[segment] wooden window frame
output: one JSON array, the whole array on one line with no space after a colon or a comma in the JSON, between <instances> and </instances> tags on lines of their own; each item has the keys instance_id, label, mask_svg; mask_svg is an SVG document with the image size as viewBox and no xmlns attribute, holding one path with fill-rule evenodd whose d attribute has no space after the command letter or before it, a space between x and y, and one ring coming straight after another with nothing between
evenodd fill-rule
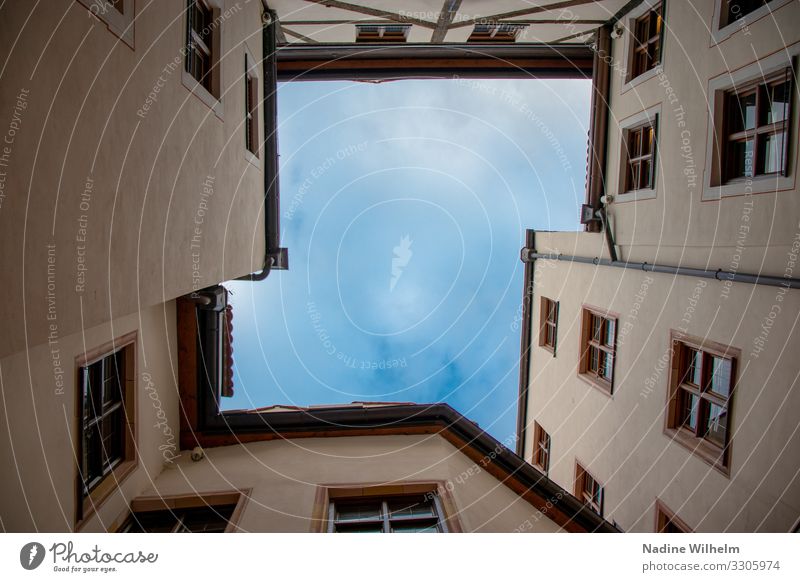
<instances>
[{"instance_id":1,"label":"wooden window frame","mask_svg":"<svg viewBox=\"0 0 800 582\"><path fill-rule=\"evenodd\" d=\"M551 352L555 357L557 345L559 302L542 296L540 300L540 314L539 345ZM552 342L548 340L548 330L552 330Z\"/></svg>"},{"instance_id":2,"label":"wooden window frame","mask_svg":"<svg viewBox=\"0 0 800 582\"><path fill-rule=\"evenodd\" d=\"M459 513L445 481L405 481L404 482L359 484L355 483L318 485L312 515L310 531L316 533L330 533L332 526L331 503L341 500L353 501L358 500L372 500L395 497L399 498L418 495L430 496L436 505L436 509L443 531L449 533L459 533L463 531L459 518Z\"/></svg>"},{"instance_id":3,"label":"wooden window frame","mask_svg":"<svg viewBox=\"0 0 800 582\"><path fill-rule=\"evenodd\" d=\"M665 531L670 523L681 533L691 533L694 531L688 525L663 503L660 499L656 499L655 506L655 527L654 531L657 533L678 533Z\"/></svg>"},{"instance_id":4,"label":"wooden window frame","mask_svg":"<svg viewBox=\"0 0 800 582\"><path fill-rule=\"evenodd\" d=\"M671 329L670 336L670 369L664 432L671 440L686 448L726 476L730 476L730 470L732 451L733 417L735 394L737 387L738 364L741 359L741 350L730 346L690 336ZM727 417L725 443L721 446L699 434L704 421L709 403L725 408ZM712 356L732 361L729 391L727 398L717 395L710 390L711 377L709 367L706 363ZM698 398L697 427L694 431L686 427L680 417L685 393L691 394ZM690 350L701 353L702 361L700 386L685 381L686 357Z\"/></svg>"},{"instance_id":5,"label":"wooden window frame","mask_svg":"<svg viewBox=\"0 0 800 582\"><path fill-rule=\"evenodd\" d=\"M794 98L791 66L782 71L739 85L724 92L722 117L723 137L720 151L722 158L722 185L778 175L788 176L789 146L791 138L791 123ZM768 88L786 83L790 97L784 117L781 121L761 124L761 114L766 101L765 94ZM780 155L780 166L775 172L759 172L760 160L759 146L762 139L783 134L783 143ZM731 168L733 164L732 143L741 144L749 141L753 142L753 153L751 165L751 175L732 176ZM752 95L756 98L754 127L734 132L731 125L741 98Z\"/></svg>"},{"instance_id":6,"label":"wooden window frame","mask_svg":"<svg viewBox=\"0 0 800 582\"><path fill-rule=\"evenodd\" d=\"M76 468L75 473L75 497L76 501L75 520L75 530L79 530L97 510L134 470L138 464L138 441L136 421L137 409L137 377L136 368L137 346L137 332L134 331L101 346L77 358L75 365L76 394L75 431ZM81 382L82 370L117 352L124 352L123 405L125 421L123 458L86 491L81 466L84 444L83 387Z\"/></svg>"},{"instance_id":7,"label":"wooden window frame","mask_svg":"<svg viewBox=\"0 0 800 582\"><path fill-rule=\"evenodd\" d=\"M222 94L222 40L224 21L221 0L186 0L184 5L183 26L183 50L185 55L181 78L183 85L213 111L218 118L223 119ZM202 6L209 14L209 23L203 28L208 30L208 39L203 40L195 30L192 23L193 15L193 8L195 4ZM205 81L196 77L192 71L192 56L196 47L207 56L209 63Z\"/></svg>"},{"instance_id":8,"label":"wooden window frame","mask_svg":"<svg viewBox=\"0 0 800 582\"><path fill-rule=\"evenodd\" d=\"M640 123L623 129L622 138L622 148L621 157L624 161L622 171L621 194L634 194L641 191L650 191L655 190L656 170L656 157L658 134L658 114L657 113ZM644 133L646 129L650 130L650 144L648 153L643 153ZM646 163L650 165L647 180L643 185L641 181L641 168ZM636 156L631 156L632 148L631 143L633 136L641 136L637 142L641 145L636 149ZM638 168L636 184L632 184L633 167Z\"/></svg>"},{"instance_id":9,"label":"wooden window frame","mask_svg":"<svg viewBox=\"0 0 800 582\"><path fill-rule=\"evenodd\" d=\"M574 496L586 506L601 517L603 517L605 487L593 474L588 471L580 461L576 460L575 469L574 492ZM597 488L599 500L595 502L593 493L586 491L589 478Z\"/></svg>"},{"instance_id":10,"label":"wooden window frame","mask_svg":"<svg viewBox=\"0 0 800 582\"><path fill-rule=\"evenodd\" d=\"M108 531L122 532L128 524L134 513L158 511L176 511L182 509L236 505L226 527L224 533L231 533L243 531L239 526L245 507L251 496L252 489L234 489L223 491L215 491L199 493L169 495L139 496L131 501L130 506Z\"/></svg>"},{"instance_id":11,"label":"wooden window frame","mask_svg":"<svg viewBox=\"0 0 800 582\"><path fill-rule=\"evenodd\" d=\"M593 307L585 305L582 308L582 320L579 353L580 354L578 372L578 376L610 397L613 393L613 382L617 359L618 315ZM592 322L595 317L601 319L601 329L606 330L606 322L613 322L614 332L611 347L593 338L592 331ZM592 350L598 350L598 364L600 353L611 355L611 361L610 380L599 374L599 370L593 370L590 362Z\"/></svg>"},{"instance_id":12,"label":"wooden window frame","mask_svg":"<svg viewBox=\"0 0 800 582\"><path fill-rule=\"evenodd\" d=\"M541 426L538 422L534 422L534 436L533 447L532 464L546 474L549 474L549 467L551 456L551 451L552 441L551 437Z\"/></svg>"},{"instance_id":13,"label":"wooden window frame","mask_svg":"<svg viewBox=\"0 0 800 582\"><path fill-rule=\"evenodd\" d=\"M630 30L630 52L627 82L633 81L659 66L663 60L664 14L664 0L646 7L641 15L631 19ZM650 21L654 18L658 19L655 34L646 38L640 38L640 29L643 24L647 25L649 31ZM641 71L639 64L641 55L645 56L646 61ZM649 58L650 53L657 53L657 57Z\"/></svg>"}]
</instances>

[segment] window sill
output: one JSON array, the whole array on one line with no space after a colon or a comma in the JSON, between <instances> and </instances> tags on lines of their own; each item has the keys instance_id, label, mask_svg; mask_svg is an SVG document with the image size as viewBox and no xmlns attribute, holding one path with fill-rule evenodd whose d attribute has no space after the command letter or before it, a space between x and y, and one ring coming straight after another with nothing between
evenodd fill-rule
<instances>
[{"instance_id":1,"label":"window sill","mask_svg":"<svg viewBox=\"0 0 800 582\"><path fill-rule=\"evenodd\" d=\"M578 372L578 378L593 387L604 395L609 398L613 398L613 383L608 383L602 382L584 372Z\"/></svg>"},{"instance_id":2,"label":"window sill","mask_svg":"<svg viewBox=\"0 0 800 582\"><path fill-rule=\"evenodd\" d=\"M261 168L261 160L256 154L252 153L249 149L245 148L245 158L249 163L255 167L260 170Z\"/></svg>"},{"instance_id":3,"label":"window sill","mask_svg":"<svg viewBox=\"0 0 800 582\"><path fill-rule=\"evenodd\" d=\"M220 120L224 122L223 115L222 100L215 97L188 72L183 68L181 77L182 83L189 91L200 99L205 105L209 107Z\"/></svg>"},{"instance_id":4,"label":"window sill","mask_svg":"<svg viewBox=\"0 0 800 582\"><path fill-rule=\"evenodd\" d=\"M725 462L725 455L722 450L703 439L697 437L691 434L685 429L668 428L664 429L664 434L669 438L671 442L675 442L688 450L726 477L730 478L730 464Z\"/></svg>"},{"instance_id":5,"label":"window sill","mask_svg":"<svg viewBox=\"0 0 800 582\"><path fill-rule=\"evenodd\" d=\"M83 507L83 516L75 525L74 531L78 532L87 524L102 505L112 494L120 489L123 483L134 471L138 464L137 460L124 461L115 467L112 472L101 481L90 494L82 499Z\"/></svg>"},{"instance_id":6,"label":"window sill","mask_svg":"<svg viewBox=\"0 0 800 582\"><path fill-rule=\"evenodd\" d=\"M633 190L617 194L612 203L622 203L638 201L656 199L656 188L645 188L647 189Z\"/></svg>"},{"instance_id":7,"label":"window sill","mask_svg":"<svg viewBox=\"0 0 800 582\"><path fill-rule=\"evenodd\" d=\"M540 347L551 354L554 358L556 355L555 347L545 344L541 343L543 344L539 344L539 348Z\"/></svg>"},{"instance_id":8,"label":"window sill","mask_svg":"<svg viewBox=\"0 0 800 582\"><path fill-rule=\"evenodd\" d=\"M657 63L650 69L642 73L637 76L626 81L620 90L620 94L623 94L627 92L631 89L638 86L655 77L662 71L663 63Z\"/></svg>"},{"instance_id":9,"label":"window sill","mask_svg":"<svg viewBox=\"0 0 800 582\"><path fill-rule=\"evenodd\" d=\"M714 186L705 186L702 197L702 201L717 200L728 197L757 194L777 193L782 191L793 190L794 186L792 177L773 174L747 179L738 179L730 181L726 183Z\"/></svg>"}]
</instances>

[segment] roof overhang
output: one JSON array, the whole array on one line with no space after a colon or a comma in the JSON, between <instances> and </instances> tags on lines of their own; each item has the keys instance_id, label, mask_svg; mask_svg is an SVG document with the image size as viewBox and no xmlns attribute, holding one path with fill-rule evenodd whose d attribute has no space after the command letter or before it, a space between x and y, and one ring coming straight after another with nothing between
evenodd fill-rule
<instances>
[{"instance_id":1,"label":"roof overhang","mask_svg":"<svg viewBox=\"0 0 800 582\"><path fill-rule=\"evenodd\" d=\"M414 45L403 44L371 45L344 44L338 45L321 44L284 46L277 49L277 73L279 81L320 80L387 80L433 78L535 78L542 79L565 78L592 78L593 54L590 46L583 44L511 44L483 45L470 43L441 45L422 44Z\"/></svg>"}]
</instances>

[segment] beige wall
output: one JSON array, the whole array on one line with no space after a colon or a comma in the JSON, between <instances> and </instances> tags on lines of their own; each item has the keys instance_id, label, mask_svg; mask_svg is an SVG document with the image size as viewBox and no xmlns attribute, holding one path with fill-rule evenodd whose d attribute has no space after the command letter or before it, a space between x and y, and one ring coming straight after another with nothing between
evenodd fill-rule
<instances>
[{"instance_id":1,"label":"beige wall","mask_svg":"<svg viewBox=\"0 0 800 582\"><path fill-rule=\"evenodd\" d=\"M704 183L709 181L709 169L706 164L708 123L707 97L710 79L727 76L755 60L754 55L763 56L788 51L796 53L800 46L800 2L787 2L769 16L756 21L719 43L714 42L711 35L714 1L666 0L666 36L663 48L663 74L627 87L619 65L625 66L627 34L612 43L613 66L610 93L608 194L619 194L620 127L629 117L655 106L661 108L658 131L657 186L655 199L611 204L609 211L622 258L630 260L704 266L729 270L734 260L740 271L783 275L785 255L800 227L800 199L797 188L800 148L796 147L800 116L798 112L800 101L795 97L790 169L792 187L785 191L727 198L720 201L700 201ZM747 252L738 253L736 247L743 241ZM749 230L740 238L741 225ZM692 173L696 178L696 187L691 187ZM748 192L743 184L741 194Z\"/></svg>"},{"instance_id":2,"label":"beige wall","mask_svg":"<svg viewBox=\"0 0 800 582\"><path fill-rule=\"evenodd\" d=\"M76 359L84 353L135 330L139 333L136 356L137 390L138 467L121 484L120 490L109 497L95 516L86 522L83 531L99 531L110 525L125 509L129 500L150 484L162 470L162 465L175 454L179 429L178 412L175 306L174 301L144 309L139 312L58 340L0 360L0 471L3 493L0 497L0 531L71 531L74 526L77 469L73 445L76 441Z\"/></svg>"},{"instance_id":3,"label":"beige wall","mask_svg":"<svg viewBox=\"0 0 800 582\"><path fill-rule=\"evenodd\" d=\"M46 341L49 308L55 311L60 338L199 288L261 269L264 255L263 170L245 159L243 95L244 43L259 60L261 56L260 1L223 1L228 15L222 22L222 120L182 83L183 0L137 3L133 50L76 0L54 0L36 5L17 0L5 4L0 19L0 53L7 56L0 86L0 140L10 139L8 157L0 167L4 195L0 209L0 271L6 274L7 298L0 309L5 332L0 337L0 357ZM77 292L78 272L86 267L84 289ZM208 176L213 176L213 195L203 191ZM191 248L196 226L200 228L199 247Z\"/></svg>"},{"instance_id":4,"label":"beige wall","mask_svg":"<svg viewBox=\"0 0 800 582\"><path fill-rule=\"evenodd\" d=\"M788 531L800 514L800 433L796 430L800 397L796 356L800 351L800 336L796 333L800 295L774 287L733 284L728 291L721 282L554 261L537 261L534 305L533 338L525 458L531 460L534 420L552 435L551 478L572 492L576 458L606 486L605 516L627 531L653 531L654 503L657 496L697 531ZM730 477L725 476L663 434L669 367L663 358L670 348L670 329L740 348L742 353L732 415L732 455ZM610 397L578 377L581 306L586 304L618 313L617 358L614 376L614 394ZM560 301L556 356L538 345L539 303L542 296ZM770 327L763 352L757 350L763 329L762 324ZM548 247L548 233L537 233L537 241ZM779 305L778 318L770 318L775 305Z\"/></svg>"},{"instance_id":5,"label":"beige wall","mask_svg":"<svg viewBox=\"0 0 800 582\"><path fill-rule=\"evenodd\" d=\"M252 498L248 501L239 525L245 531L272 532L307 532L312 530L311 518L318 485L391 483L402 481L446 481L450 490L464 531L491 532L531 531L546 532L559 531L559 527L470 460L438 435L418 436L337 437L264 442L208 449L202 462L193 462L184 454L174 466L164 471L145 495L174 495L226 490L233 488L252 488Z\"/></svg>"}]
</instances>

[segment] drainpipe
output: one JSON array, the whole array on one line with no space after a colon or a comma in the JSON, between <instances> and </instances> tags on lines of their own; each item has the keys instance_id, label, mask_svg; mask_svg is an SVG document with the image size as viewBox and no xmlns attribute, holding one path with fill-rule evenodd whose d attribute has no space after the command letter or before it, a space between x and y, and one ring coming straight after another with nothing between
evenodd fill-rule
<instances>
[{"instance_id":1,"label":"drainpipe","mask_svg":"<svg viewBox=\"0 0 800 582\"><path fill-rule=\"evenodd\" d=\"M277 76L276 31L278 24L276 14L264 4L262 15L262 59L263 107L263 136L262 151L265 158L264 177L265 207L265 254L264 265L261 271L240 277L236 280L259 281L266 279L272 269L288 269L288 250L280 246L280 200L278 170L277 101Z\"/></svg>"},{"instance_id":2,"label":"drainpipe","mask_svg":"<svg viewBox=\"0 0 800 582\"><path fill-rule=\"evenodd\" d=\"M524 278L522 303L521 340L519 367L519 384L516 440L515 453L523 459L527 419L529 372L530 365L532 312L534 289L535 258L524 262ZM535 231L529 228L526 232L526 247L522 250L535 249Z\"/></svg>"},{"instance_id":3,"label":"drainpipe","mask_svg":"<svg viewBox=\"0 0 800 582\"><path fill-rule=\"evenodd\" d=\"M686 267L624 261L594 257L585 257L546 253L539 253L532 247L522 248L521 259L527 264L532 264L537 259L554 260L638 270L649 272L695 277L770 286L800 289L800 279L754 274L725 271L721 269L714 270Z\"/></svg>"}]
</instances>

